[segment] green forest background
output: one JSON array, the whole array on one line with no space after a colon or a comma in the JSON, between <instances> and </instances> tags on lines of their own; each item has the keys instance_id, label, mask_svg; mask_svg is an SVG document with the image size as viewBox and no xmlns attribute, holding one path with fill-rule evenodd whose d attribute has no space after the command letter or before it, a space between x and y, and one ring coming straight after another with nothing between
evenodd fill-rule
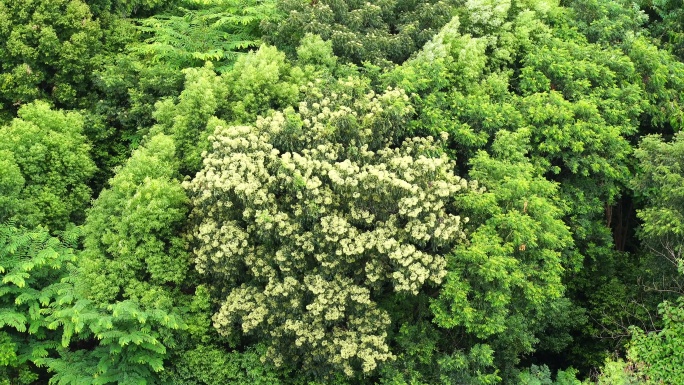
<instances>
[{"instance_id":1,"label":"green forest background","mask_svg":"<svg viewBox=\"0 0 684 385\"><path fill-rule=\"evenodd\" d=\"M684 2L678 0L16 0L0 0L0 385L63 384L376 384L380 385L465 384L587 385L684 384L684 133Z\"/></svg>"}]
</instances>

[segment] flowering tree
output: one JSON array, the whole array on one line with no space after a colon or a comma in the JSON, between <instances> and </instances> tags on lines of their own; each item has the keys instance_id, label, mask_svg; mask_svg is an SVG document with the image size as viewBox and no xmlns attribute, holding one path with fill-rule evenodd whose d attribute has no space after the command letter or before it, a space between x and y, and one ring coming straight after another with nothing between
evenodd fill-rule
<instances>
[{"instance_id":1,"label":"flowering tree","mask_svg":"<svg viewBox=\"0 0 684 385\"><path fill-rule=\"evenodd\" d=\"M197 269L210 277L225 294L220 310L214 315L214 324L223 335L254 335L271 342L265 357L277 365L288 364L300 365L311 374L322 376L334 371L352 375L373 372L379 363L393 358L385 331L390 322L389 313L378 304L381 299L394 295L415 295L428 285L439 285L446 273L445 253L465 237L461 225L467 221L456 214L450 202L453 196L470 185L453 173L453 164L431 138L409 139L395 146L392 139L401 133L412 110L403 91L395 88L376 95L357 80L349 78L331 86L335 90L315 101L321 91L311 83L310 99L299 104L298 113L291 108L258 120L255 126L218 125L210 139L213 149L204 155L204 167L187 186L192 198L196 223L194 234Z\"/></svg>"}]
</instances>

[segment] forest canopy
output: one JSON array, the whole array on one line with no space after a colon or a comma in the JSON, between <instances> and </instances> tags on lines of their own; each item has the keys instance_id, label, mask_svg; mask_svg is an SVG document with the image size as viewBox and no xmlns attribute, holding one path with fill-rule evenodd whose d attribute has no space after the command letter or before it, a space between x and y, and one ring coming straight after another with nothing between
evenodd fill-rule
<instances>
[{"instance_id":1,"label":"forest canopy","mask_svg":"<svg viewBox=\"0 0 684 385\"><path fill-rule=\"evenodd\" d=\"M684 7L680 0L378 0L0 0L0 385L76 384L489 385L639 385L684 383L684 120Z\"/></svg>"}]
</instances>

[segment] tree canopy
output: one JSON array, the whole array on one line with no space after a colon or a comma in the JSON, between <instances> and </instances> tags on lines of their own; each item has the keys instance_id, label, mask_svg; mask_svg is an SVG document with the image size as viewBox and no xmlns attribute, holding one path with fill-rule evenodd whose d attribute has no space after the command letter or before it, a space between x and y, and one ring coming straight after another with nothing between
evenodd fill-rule
<instances>
[{"instance_id":1,"label":"tree canopy","mask_svg":"<svg viewBox=\"0 0 684 385\"><path fill-rule=\"evenodd\" d=\"M85 384L478 385L622 385L679 384L684 382L684 189L684 13L680 0L384 0L372 2L353 0L0 0L0 385Z\"/></svg>"}]
</instances>

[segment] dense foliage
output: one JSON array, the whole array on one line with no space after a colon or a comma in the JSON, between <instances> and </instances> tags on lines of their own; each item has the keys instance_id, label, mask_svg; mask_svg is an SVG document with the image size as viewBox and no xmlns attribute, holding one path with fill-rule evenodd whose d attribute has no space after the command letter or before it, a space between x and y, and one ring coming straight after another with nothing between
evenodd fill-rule
<instances>
[{"instance_id":1,"label":"dense foliage","mask_svg":"<svg viewBox=\"0 0 684 385\"><path fill-rule=\"evenodd\" d=\"M0 385L75 384L258 384L421 385L426 384L629 385L684 384L684 126L684 11L680 0L386 0L371 2L352 0L0 0Z\"/></svg>"},{"instance_id":2,"label":"dense foliage","mask_svg":"<svg viewBox=\"0 0 684 385\"><path fill-rule=\"evenodd\" d=\"M103 34L100 21L94 18L87 4L82 1L66 0L44 1L22 1L2 0L0 4L0 102L4 109L14 110L19 106L37 99L51 100L61 106L72 108L87 105L91 95L89 74L96 68L98 60L96 57L103 48Z\"/></svg>"},{"instance_id":3,"label":"dense foliage","mask_svg":"<svg viewBox=\"0 0 684 385\"><path fill-rule=\"evenodd\" d=\"M278 1L278 8L286 16L284 20L270 21L265 22L266 38L268 42L286 50L296 47L306 33L314 33L331 42L335 53L341 59L359 64L366 62L381 65L403 62L426 42L451 18L456 0L430 0L426 1L406 0L387 0L375 2L330 0L303 1L299 0Z\"/></svg>"},{"instance_id":4,"label":"dense foliage","mask_svg":"<svg viewBox=\"0 0 684 385\"><path fill-rule=\"evenodd\" d=\"M21 224L30 228L40 225L45 225L54 230L62 229L70 222L83 220L84 211L90 200L91 191L87 184L96 168L89 156L90 147L83 134L83 118L77 113L52 110L46 102L35 102L24 106L17 113L18 117L6 126L0 128L0 134L3 139L0 143L0 154L3 154L3 177L1 186L3 193L0 209L0 220L12 219Z\"/></svg>"},{"instance_id":5,"label":"dense foliage","mask_svg":"<svg viewBox=\"0 0 684 385\"><path fill-rule=\"evenodd\" d=\"M1 353L0 358L0 384L31 384L39 380L41 372L34 366L39 360L48 356L50 351L59 346L59 334L50 329L48 318L51 308L56 302L60 291L65 285L59 281L68 274L68 266L76 260L72 247L79 234L71 232L64 235L62 240L52 237L45 229L27 230L16 227L15 223L5 222L0 227L0 273L4 274L0 286L0 349Z\"/></svg>"}]
</instances>

